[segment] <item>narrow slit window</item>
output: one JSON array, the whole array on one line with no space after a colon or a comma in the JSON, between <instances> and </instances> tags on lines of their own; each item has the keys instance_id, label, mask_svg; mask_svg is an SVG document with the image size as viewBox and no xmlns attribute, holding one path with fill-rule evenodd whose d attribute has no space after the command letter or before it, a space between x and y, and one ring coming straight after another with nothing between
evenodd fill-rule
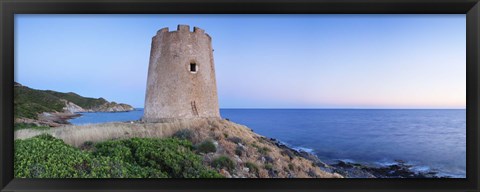
<instances>
[{"instance_id":1,"label":"narrow slit window","mask_svg":"<svg viewBox=\"0 0 480 192\"><path fill-rule=\"evenodd\" d=\"M195 63L190 63L190 72L194 73L197 72L197 64Z\"/></svg>"}]
</instances>

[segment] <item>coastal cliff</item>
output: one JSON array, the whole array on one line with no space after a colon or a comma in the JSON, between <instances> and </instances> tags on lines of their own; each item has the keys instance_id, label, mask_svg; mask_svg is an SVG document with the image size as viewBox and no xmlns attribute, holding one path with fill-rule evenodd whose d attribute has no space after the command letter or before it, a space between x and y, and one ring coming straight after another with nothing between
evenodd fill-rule
<instances>
[{"instance_id":1,"label":"coastal cliff","mask_svg":"<svg viewBox=\"0 0 480 192\"><path fill-rule=\"evenodd\" d=\"M65 177L108 177L130 178L138 176L136 170L144 170L143 173L163 173L152 175L148 174L142 177L196 178L201 177L250 178L344 178L341 174L328 170L333 168L319 161L313 161L302 153L284 146L279 146L269 138L259 135L247 127L227 120L215 119L194 119L165 123L122 122L86 125L70 125L52 129L23 129L15 132L15 141L23 146L18 148L19 158L19 165L15 167L15 177L26 178L38 177L33 166L52 167L58 163L52 160L52 166L36 160L50 158L47 154L56 153L48 147L38 147L38 150L33 150L33 146L50 143L59 149L73 151L80 156L91 156L85 160L87 167L78 165L73 161L71 167L83 167L80 169L69 169L70 167L65 167L68 173ZM122 162L115 162L115 166L108 170L96 172L96 160L105 158L112 159L122 159ZM42 169L41 177L56 178L61 170L53 169ZM204 175L201 170L206 170L214 174ZM131 164L138 167L134 169L130 169ZM176 149L180 146L187 146L186 148ZM58 154L67 156L68 152ZM20 160L22 158L30 158L31 160ZM51 136L41 136L47 134Z\"/></svg>"},{"instance_id":2,"label":"coastal cliff","mask_svg":"<svg viewBox=\"0 0 480 192\"><path fill-rule=\"evenodd\" d=\"M135 110L131 105L120 103L110 102L103 98L94 98L84 97L72 92L65 93L49 90L41 90L33 89L15 82L14 85L14 109L15 123L19 123L34 124L55 127L70 123L66 120L79 116L78 112L125 112Z\"/></svg>"}]
</instances>

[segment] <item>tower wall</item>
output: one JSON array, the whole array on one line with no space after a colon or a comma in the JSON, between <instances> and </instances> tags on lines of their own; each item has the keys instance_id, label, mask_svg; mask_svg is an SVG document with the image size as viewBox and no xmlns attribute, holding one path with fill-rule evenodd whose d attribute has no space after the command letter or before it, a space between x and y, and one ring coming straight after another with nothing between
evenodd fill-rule
<instances>
[{"instance_id":1,"label":"tower wall","mask_svg":"<svg viewBox=\"0 0 480 192\"><path fill-rule=\"evenodd\" d=\"M178 119L220 117L217 94L211 37L207 34L202 29L195 27L193 32L191 32L188 25L179 25L176 31L169 31L167 27L159 30L152 40L146 92L143 121L148 122L163 122ZM191 72L191 64L196 65L196 72Z\"/></svg>"}]
</instances>

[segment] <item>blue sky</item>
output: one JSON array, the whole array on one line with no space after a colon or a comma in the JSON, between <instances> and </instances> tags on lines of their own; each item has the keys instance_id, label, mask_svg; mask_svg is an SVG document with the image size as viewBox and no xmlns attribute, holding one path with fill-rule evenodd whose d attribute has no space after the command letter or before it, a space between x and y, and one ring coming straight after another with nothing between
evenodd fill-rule
<instances>
[{"instance_id":1,"label":"blue sky","mask_svg":"<svg viewBox=\"0 0 480 192\"><path fill-rule=\"evenodd\" d=\"M81 95L95 98L102 97L112 101L127 103L137 107L143 107L144 103L151 39L160 28L167 27L175 31L177 24L186 24L204 29L212 36L220 108L465 108L466 86L466 46L465 15L176 15L30 15L16 14L15 19L15 81L36 89L47 89L65 92L75 92Z\"/></svg>"}]
</instances>

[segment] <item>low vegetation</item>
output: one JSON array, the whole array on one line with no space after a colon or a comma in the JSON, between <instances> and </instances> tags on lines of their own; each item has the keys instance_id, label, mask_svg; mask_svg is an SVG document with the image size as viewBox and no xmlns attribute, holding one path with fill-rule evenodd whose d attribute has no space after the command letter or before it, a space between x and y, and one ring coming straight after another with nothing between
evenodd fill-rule
<instances>
[{"instance_id":1,"label":"low vegetation","mask_svg":"<svg viewBox=\"0 0 480 192\"><path fill-rule=\"evenodd\" d=\"M256 175L258 175L259 169L257 165L251 162L247 162L245 165L248 169L249 167L249 172L254 173Z\"/></svg>"},{"instance_id":2,"label":"low vegetation","mask_svg":"<svg viewBox=\"0 0 480 192\"><path fill-rule=\"evenodd\" d=\"M235 149L235 154L238 156L242 156L243 155L243 151L244 151L243 147L239 146L238 145Z\"/></svg>"},{"instance_id":3,"label":"low vegetation","mask_svg":"<svg viewBox=\"0 0 480 192\"><path fill-rule=\"evenodd\" d=\"M28 129L41 130L46 130L51 128L47 126L39 126L35 124L31 123L15 123L14 126L14 130Z\"/></svg>"},{"instance_id":4,"label":"low vegetation","mask_svg":"<svg viewBox=\"0 0 480 192\"><path fill-rule=\"evenodd\" d=\"M194 137L194 135L192 131L188 129L184 129L180 130L174 133L173 136L174 138L183 139L185 140L192 141Z\"/></svg>"},{"instance_id":5,"label":"low vegetation","mask_svg":"<svg viewBox=\"0 0 480 192\"><path fill-rule=\"evenodd\" d=\"M228 138L228 140L236 144L240 144L238 143L243 144L244 143L242 139L238 137L235 136L233 137Z\"/></svg>"},{"instance_id":6,"label":"low vegetation","mask_svg":"<svg viewBox=\"0 0 480 192\"><path fill-rule=\"evenodd\" d=\"M225 169L229 171L232 171L235 167L235 162L228 157L226 156L221 156L212 161L212 167L216 168L217 169Z\"/></svg>"},{"instance_id":7,"label":"low vegetation","mask_svg":"<svg viewBox=\"0 0 480 192\"><path fill-rule=\"evenodd\" d=\"M272 170L273 169L273 165L269 163L268 163L264 165L264 168L268 170Z\"/></svg>"},{"instance_id":8,"label":"low vegetation","mask_svg":"<svg viewBox=\"0 0 480 192\"><path fill-rule=\"evenodd\" d=\"M218 178L222 176L215 171L203 165L201 158L192 151L193 147L189 141L172 138L165 139L135 138L123 140L115 140L103 142L95 144L91 143L85 146L94 146L88 150L83 150L67 145L61 140L48 135L44 134L29 139L21 140L15 140L15 149L14 172L16 178Z\"/></svg>"},{"instance_id":9,"label":"low vegetation","mask_svg":"<svg viewBox=\"0 0 480 192\"><path fill-rule=\"evenodd\" d=\"M14 114L15 118L21 118L21 117L33 119L37 119L37 115L43 112L48 112L61 111L65 105L59 98L55 96L45 92L36 90L23 86L14 86Z\"/></svg>"},{"instance_id":10,"label":"low vegetation","mask_svg":"<svg viewBox=\"0 0 480 192\"><path fill-rule=\"evenodd\" d=\"M125 104L118 104L114 102L109 102L103 98L93 98L83 97L75 93L70 92L66 93L48 90L39 90L30 88L22 85L18 83L15 83L14 88L14 115L15 119L20 118L34 119L38 119L38 115L44 112L64 112L64 107L66 106L65 101L68 101L77 105L86 110L94 110L101 107L106 108L115 107L116 105L120 105L126 107L132 107Z\"/></svg>"},{"instance_id":11,"label":"low vegetation","mask_svg":"<svg viewBox=\"0 0 480 192\"><path fill-rule=\"evenodd\" d=\"M215 143L214 145L213 141L209 140L206 140L201 143L197 145L197 148L196 146L198 152L203 153L212 153L216 152L217 149L216 148Z\"/></svg>"},{"instance_id":12,"label":"low vegetation","mask_svg":"<svg viewBox=\"0 0 480 192\"><path fill-rule=\"evenodd\" d=\"M167 123L111 123L76 126L72 125L45 130L25 129L15 131L15 141L27 146L15 151L16 155L24 155L16 161L16 176L30 178L43 173L42 177L59 176L58 171L67 170L66 177L102 178L107 177L134 178L138 177L153 178L167 177L171 178L198 177L214 177L223 176L229 178L308 178L312 177L329 178L338 178L343 176L321 170L318 166L313 166L311 161L292 152L286 154L287 149L280 148L270 140L255 133L246 127L226 120L215 120L203 119L178 121ZM72 163L63 163L63 154L74 154L84 160L83 164L76 161ZM54 142L39 138L43 134L49 134L56 138ZM60 168L51 169L54 164L63 164ZM56 156L56 160L43 161ZM32 157L24 154L32 154ZM73 169L67 168L73 165ZM106 169L111 166L111 170Z\"/></svg>"},{"instance_id":13,"label":"low vegetation","mask_svg":"<svg viewBox=\"0 0 480 192\"><path fill-rule=\"evenodd\" d=\"M272 151L268 148L266 147L259 147L255 145L254 147L256 147L259 153L263 155L267 155L268 153L268 152Z\"/></svg>"}]
</instances>

